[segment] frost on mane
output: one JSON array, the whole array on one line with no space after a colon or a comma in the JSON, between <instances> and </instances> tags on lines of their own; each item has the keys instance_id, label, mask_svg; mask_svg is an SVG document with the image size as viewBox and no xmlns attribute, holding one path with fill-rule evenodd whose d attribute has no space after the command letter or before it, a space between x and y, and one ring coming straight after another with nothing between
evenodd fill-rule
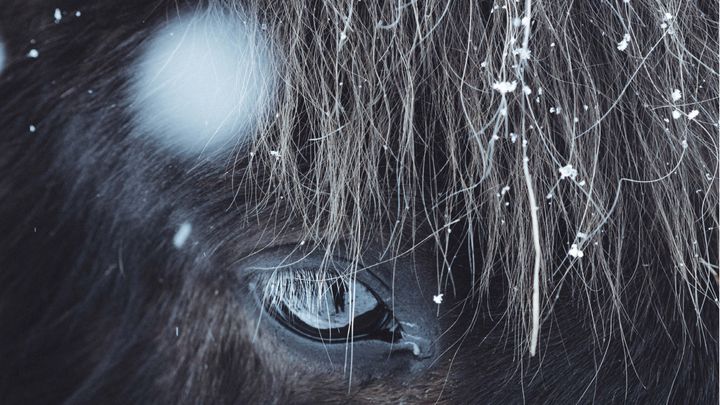
<instances>
[{"instance_id":1,"label":"frost on mane","mask_svg":"<svg viewBox=\"0 0 720 405\"><path fill-rule=\"evenodd\" d=\"M509 81L500 81L502 82L497 82L493 83L492 88L501 94L504 94L515 91L517 87L517 81L507 82Z\"/></svg>"},{"instance_id":2,"label":"frost on mane","mask_svg":"<svg viewBox=\"0 0 720 405\"><path fill-rule=\"evenodd\" d=\"M575 180L578 174L577 170L571 165L569 164L559 169L561 179L568 178L572 179L570 180Z\"/></svg>"}]
</instances>

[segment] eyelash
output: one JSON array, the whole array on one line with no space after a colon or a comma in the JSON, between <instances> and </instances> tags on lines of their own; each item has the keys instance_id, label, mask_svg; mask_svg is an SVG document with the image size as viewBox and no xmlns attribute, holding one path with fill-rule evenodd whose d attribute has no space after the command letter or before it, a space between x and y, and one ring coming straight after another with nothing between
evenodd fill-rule
<instances>
[{"instance_id":1,"label":"eyelash","mask_svg":"<svg viewBox=\"0 0 720 405\"><path fill-rule=\"evenodd\" d=\"M312 307L320 298L330 282L347 284L346 277L338 275L331 274L327 272L304 268L293 269L275 270L265 281L263 295L265 299L271 298L272 302L266 302L266 304L278 304L280 301L290 299L297 300L308 307Z\"/></svg>"}]
</instances>

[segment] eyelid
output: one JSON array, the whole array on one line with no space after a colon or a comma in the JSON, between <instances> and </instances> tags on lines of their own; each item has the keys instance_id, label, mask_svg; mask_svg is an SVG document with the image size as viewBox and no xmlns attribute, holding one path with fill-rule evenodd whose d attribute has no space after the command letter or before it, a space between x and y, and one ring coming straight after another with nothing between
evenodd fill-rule
<instances>
[{"instance_id":1,"label":"eyelid","mask_svg":"<svg viewBox=\"0 0 720 405\"><path fill-rule=\"evenodd\" d=\"M250 286L250 295L259 307L265 307L268 302L264 299L265 293L264 288L270 274L279 271L288 272L305 270L315 272L324 265L326 271L333 271L333 269L348 269L353 265L353 261L344 256L339 251L327 258L322 250L309 248L302 251L296 243L281 245L265 249L239 262L235 273L241 283ZM368 266L362 265L353 277L374 293L376 299L390 308L395 308L395 301L391 286L377 273L385 271L392 277L391 270L383 265L372 264Z\"/></svg>"},{"instance_id":2,"label":"eyelid","mask_svg":"<svg viewBox=\"0 0 720 405\"><path fill-rule=\"evenodd\" d=\"M333 267L334 264L342 263L344 268L351 268L356 261L345 256L340 252L335 252L327 258L323 252L317 249L313 249L307 252L301 252L297 242L293 244L284 244L264 249L258 253L237 262L238 266L253 273L258 272L275 271L279 269L308 268ZM382 290L390 291L389 284L375 274L375 269L384 269L382 263L374 263L368 266L358 266L356 274L361 275L366 274L370 275L374 282L372 284L378 283L382 286ZM364 280L366 276L361 276Z\"/></svg>"},{"instance_id":3,"label":"eyelid","mask_svg":"<svg viewBox=\"0 0 720 405\"><path fill-rule=\"evenodd\" d=\"M314 261L318 267L323 261L316 258L321 255L314 249L307 252L303 252L296 242L295 244L284 244L263 249L249 256L239 260L236 264L249 270L262 271L270 271L283 268L302 267L313 266L305 264L308 260ZM337 253L333 253L326 262L334 263L337 260L349 264L353 263L349 259ZM249 263L254 263L257 262L270 262L263 266L248 266ZM278 261L279 256L282 259ZM326 255L322 255L324 259ZM298 266L301 263L304 265Z\"/></svg>"}]
</instances>

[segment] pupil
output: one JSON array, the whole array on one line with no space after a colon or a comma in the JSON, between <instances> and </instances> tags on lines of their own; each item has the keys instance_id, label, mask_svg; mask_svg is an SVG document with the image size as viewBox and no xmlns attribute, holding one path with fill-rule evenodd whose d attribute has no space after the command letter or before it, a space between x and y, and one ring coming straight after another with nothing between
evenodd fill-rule
<instances>
[{"instance_id":1,"label":"pupil","mask_svg":"<svg viewBox=\"0 0 720 405\"><path fill-rule=\"evenodd\" d=\"M346 287L344 283L339 281L331 284L331 289L333 300L334 307L336 314L343 312L345 312L345 303Z\"/></svg>"}]
</instances>

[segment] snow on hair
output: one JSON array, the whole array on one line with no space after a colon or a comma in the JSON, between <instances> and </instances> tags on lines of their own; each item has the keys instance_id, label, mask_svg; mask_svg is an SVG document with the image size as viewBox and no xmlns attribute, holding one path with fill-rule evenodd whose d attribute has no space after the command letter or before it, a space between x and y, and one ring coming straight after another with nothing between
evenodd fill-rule
<instances>
[{"instance_id":1,"label":"snow on hair","mask_svg":"<svg viewBox=\"0 0 720 405\"><path fill-rule=\"evenodd\" d=\"M598 323L631 321L636 312L624 307L624 287L633 271L640 279L669 278L675 287L675 297L654 297L652 287L642 291L649 306L654 300L692 302L696 309L717 298L718 46L717 3L674 0L593 1L545 0L514 2L443 1L355 2L328 0L312 3L256 0L250 7L259 11L281 69L277 109L265 119L255 139L245 177L234 183L258 186L265 207L282 198L295 216L301 217L309 238L331 251L340 240L349 241L358 257L373 236L384 230L399 255L404 234L428 225L442 259L439 280L447 279L453 261L447 232L462 238L473 257L469 262L477 292L487 291L492 275L503 271L509 283L508 319L516 319L518 346L534 352L541 321L562 289L577 290ZM248 173L266 172L271 178L259 185Z\"/></svg>"}]
</instances>

